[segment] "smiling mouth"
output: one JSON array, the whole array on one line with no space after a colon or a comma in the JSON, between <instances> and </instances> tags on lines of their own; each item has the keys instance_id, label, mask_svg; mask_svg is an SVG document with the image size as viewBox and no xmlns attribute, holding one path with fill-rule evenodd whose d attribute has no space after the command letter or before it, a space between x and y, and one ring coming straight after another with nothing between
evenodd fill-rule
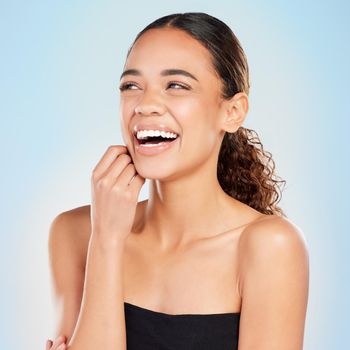
<instances>
[{"instance_id":1,"label":"smiling mouth","mask_svg":"<svg viewBox=\"0 0 350 350\"><path fill-rule=\"evenodd\" d=\"M134 138L135 142L137 145L152 144L170 143L175 141L180 137L178 136L175 138L166 138L159 136L149 136L145 138L141 139L138 139L134 133Z\"/></svg>"}]
</instances>

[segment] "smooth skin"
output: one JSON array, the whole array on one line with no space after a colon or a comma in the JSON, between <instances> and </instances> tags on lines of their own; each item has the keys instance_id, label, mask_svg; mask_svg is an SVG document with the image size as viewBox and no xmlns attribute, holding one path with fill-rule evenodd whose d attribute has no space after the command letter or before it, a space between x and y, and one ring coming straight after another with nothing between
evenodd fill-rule
<instances>
[{"instance_id":1,"label":"smooth skin","mask_svg":"<svg viewBox=\"0 0 350 350\"><path fill-rule=\"evenodd\" d=\"M239 342L238 350L302 350L308 296L309 276L309 261L307 247L302 230L288 219L273 215L265 215L229 196L222 190L217 180L216 170L218 154L224 132L235 132L244 121L248 111L248 96L241 92L226 101L220 97L221 82L213 69L209 52L193 38L179 30L162 28L148 31L137 41L126 61L124 69L137 69L139 74L127 74L122 77L119 85L128 87L120 92L120 119L123 138L136 172L143 178L150 179L149 199L136 204L133 221L125 206L121 207L106 193L105 209L110 215L99 221L105 249L112 248L105 266L123 257L119 276L113 277L114 289L110 292L119 295L122 288L124 301L152 310L173 314L188 313L203 314L241 311ZM76 326L82 300L89 243L96 224L89 205L58 214L51 227L49 241L50 260L58 310L58 323L56 335L66 335L69 343ZM163 123L180 134L179 145L157 156L143 156L136 151L132 136L133 127L139 123ZM119 334L124 334L122 315L122 299L109 307L110 315L118 314L120 318L114 329ZM194 75L198 80L182 75L162 76L162 71L172 68L183 69ZM124 238L120 241L113 240L111 232L117 232ZM92 335L86 329L80 331L81 339ZM96 254L94 262L96 277L100 263ZM104 336L94 328L94 340ZM93 302L104 296L100 295L91 300L91 311ZM115 284L119 277L122 281L122 286ZM125 242L120 250L119 242Z\"/></svg>"},{"instance_id":2,"label":"smooth skin","mask_svg":"<svg viewBox=\"0 0 350 350\"><path fill-rule=\"evenodd\" d=\"M73 333L68 341L68 348L72 350L113 349L126 349L125 316L124 318L123 271L124 243L132 228L136 210L139 192L145 180L137 173L125 146L110 146L92 172L91 181L92 188L91 223L91 233L88 244L83 291L79 313ZM54 240L56 235L61 235L60 240L68 222L58 216L50 227L50 254L54 276L56 258L54 257L56 248ZM66 291L59 291L60 287L58 283L54 286L58 296ZM67 276L61 275L61 279L54 278L61 283Z\"/></svg>"}]
</instances>

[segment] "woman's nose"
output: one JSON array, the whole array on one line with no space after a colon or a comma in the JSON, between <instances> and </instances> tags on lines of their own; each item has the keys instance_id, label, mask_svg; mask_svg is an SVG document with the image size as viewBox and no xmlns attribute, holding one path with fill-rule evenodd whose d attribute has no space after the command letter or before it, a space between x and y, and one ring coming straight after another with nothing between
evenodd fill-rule
<instances>
[{"instance_id":1,"label":"woman's nose","mask_svg":"<svg viewBox=\"0 0 350 350\"><path fill-rule=\"evenodd\" d=\"M165 108L164 104L162 103L161 98L154 93L148 92L149 93L144 93L142 97L137 104L135 108L135 113L143 115L160 114L160 115L164 114Z\"/></svg>"}]
</instances>

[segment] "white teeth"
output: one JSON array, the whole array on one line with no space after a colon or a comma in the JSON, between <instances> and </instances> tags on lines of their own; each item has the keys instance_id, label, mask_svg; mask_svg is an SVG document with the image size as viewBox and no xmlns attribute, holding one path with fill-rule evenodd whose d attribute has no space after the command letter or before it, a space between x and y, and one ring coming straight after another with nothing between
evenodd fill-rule
<instances>
[{"instance_id":1,"label":"white teeth","mask_svg":"<svg viewBox=\"0 0 350 350\"><path fill-rule=\"evenodd\" d=\"M163 130L141 130L137 132L137 139L144 139L151 136L160 136L164 138L176 138L178 135L176 133L161 131Z\"/></svg>"}]
</instances>

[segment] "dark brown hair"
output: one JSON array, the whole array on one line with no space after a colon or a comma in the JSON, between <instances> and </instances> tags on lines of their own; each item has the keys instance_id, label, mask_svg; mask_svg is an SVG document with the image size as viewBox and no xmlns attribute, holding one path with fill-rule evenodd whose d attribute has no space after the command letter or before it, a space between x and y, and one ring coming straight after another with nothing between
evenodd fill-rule
<instances>
[{"instance_id":1,"label":"dark brown hair","mask_svg":"<svg viewBox=\"0 0 350 350\"><path fill-rule=\"evenodd\" d=\"M281 198L281 189L278 184L285 184L286 180L278 180L274 172L275 166L271 153L264 150L257 133L253 130L241 126L235 133L225 133L221 146L218 159L217 174L218 180L222 188L227 194L261 212L269 215L274 214L286 216L281 208L276 205ZM158 28L168 27L182 30L189 34L207 48L211 54L213 66L223 83L221 93L223 98L229 99L239 92L245 92L248 96L250 86L248 65L246 56L237 37L227 25L218 19L205 13L199 12L189 12L167 15L155 20L139 32L128 51L127 57L133 46L140 36L148 30Z\"/></svg>"}]
</instances>

